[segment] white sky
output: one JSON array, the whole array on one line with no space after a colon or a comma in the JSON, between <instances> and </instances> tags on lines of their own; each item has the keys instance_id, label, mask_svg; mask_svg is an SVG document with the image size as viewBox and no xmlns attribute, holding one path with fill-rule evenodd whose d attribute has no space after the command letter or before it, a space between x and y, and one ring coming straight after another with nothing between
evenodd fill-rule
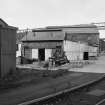
<instances>
[{"instance_id":1,"label":"white sky","mask_svg":"<svg viewBox=\"0 0 105 105\"><path fill-rule=\"evenodd\" d=\"M105 22L105 0L0 0L0 17L4 20L10 25L12 25L20 28L20 29L41 27L55 25L66 25L81 24L95 22ZM102 33L101 37L105 37Z\"/></svg>"}]
</instances>

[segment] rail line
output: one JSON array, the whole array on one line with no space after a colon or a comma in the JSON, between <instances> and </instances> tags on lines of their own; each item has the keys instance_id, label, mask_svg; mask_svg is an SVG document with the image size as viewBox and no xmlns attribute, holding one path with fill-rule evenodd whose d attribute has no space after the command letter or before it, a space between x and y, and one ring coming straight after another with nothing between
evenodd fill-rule
<instances>
[{"instance_id":1,"label":"rail line","mask_svg":"<svg viewBox=\"0 0 105 105\"><path fill-rule=\"evenodd\" d=\"M77 91L80 89L84 88L88 88L88 87L97 83L105 78L105 73L104 75L95 80L93 80L89 82L83 84L79 86L73 87L69 89L66 89L62 91L55 93L51 94L47 96L36 99L35 99L25 102L18 104L19 105L55 105L59 102L63 100L62 98L67 97L65 98L69 97L70 100L69 93L71 93ZM102 102L95 104L97 105L102 105L100 103ZM46 104L48 103L56 103L54 104ZM69 102L72 103L72 101ZM72 105L74 104L69 104Z\"/></svg>"},{"instance_id":2,"label":"rail line","mask_svg":"<svg viewBox=\"0 0 105 105\"><path fill-rule=\"evenodd\" d=\"M97 105L105 105L105 99L103 99L96 104Z\"/></svg>"}]
</instances>

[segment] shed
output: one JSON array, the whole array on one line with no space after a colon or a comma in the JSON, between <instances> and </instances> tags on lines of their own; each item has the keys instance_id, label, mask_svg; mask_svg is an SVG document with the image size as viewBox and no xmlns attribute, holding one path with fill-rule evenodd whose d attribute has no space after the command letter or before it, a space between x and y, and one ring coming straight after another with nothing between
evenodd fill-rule
<instances>
[{"instance_id":1,"label":"shed","mask_svg":"<svg viewBox=\"0 0 105 105\"><path fill-rule=\"evenodd\" d=\"M56 46L60 46L63 47L63 41L65 37L64 33L60 30L53 30L39 29L41 30L37 29L39 30L35 30L32 32L28 32L28 34L24 37L23 37L22 41L24 45L24 49L23 53L24 51L24 56L27 58L34 58L44 61L42 60L46 60L50 57L51 57L52 50L53 52L54 50L56 47Z\"/></svg>"},{"instance_id":2,"label":"shed","mask_svg":"<svg viewBox=\"0 0 105 105\"><path fill-rule=\"evenodd\" d=\"M3 77L8 74L11 70L14 71L16 70L16 32L17 28L15 27L10 26L5 22L1 19L0 20L0 53L1 51L0 56L0 77Z\"/></svg>"}]
</instances>

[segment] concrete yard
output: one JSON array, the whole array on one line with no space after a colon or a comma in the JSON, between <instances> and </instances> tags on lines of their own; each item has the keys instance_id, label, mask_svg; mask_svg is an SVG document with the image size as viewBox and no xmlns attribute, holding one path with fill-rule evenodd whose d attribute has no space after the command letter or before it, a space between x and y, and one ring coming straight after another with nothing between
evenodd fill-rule
<instances>
[{"instance_id":1,"label":"concrete yard","mask_svg":"<svg viewBox=\"0 0 105 105\"><path fill-rule=\"evenodd\" d=\"M77 72L105 73L105 56L100 56L98 59L98 60L95 60L94 64L93 65L85 66L84 67L80 69L80 68L76 68L72 70L72 71L77 71ZM71 70L70 71L71 71Z\"/></svg>"},{"instance_id":2,"label":"concrete yard","mask_svg":"<svg viewBox=\"0 0 105 105\"><path fill-rule=\"evenodd\" d=\"M40 97L42 97L56 92L66 89L75 87L80 85L97 79L100 78L100 77L105 75L104 72L105 74L105 63L104 65L105 60L105 56L101 56L96 62L95 60L95 64L88 65L82 68L78 68L78 69L76 68L71 70L70 68L70 71L74 71L76 72L71 72L71 74L63 76L61 76L52 80L47 81L49 82L44 82L40 84L32 85L30 85L26 87L22 87L14 89L10 91L1 93L0 96L0 105L16 105L20 103L25 102L29 100L36 99ZM96 74L95 72L96 69Z\"/></svg>"}]
</instances>

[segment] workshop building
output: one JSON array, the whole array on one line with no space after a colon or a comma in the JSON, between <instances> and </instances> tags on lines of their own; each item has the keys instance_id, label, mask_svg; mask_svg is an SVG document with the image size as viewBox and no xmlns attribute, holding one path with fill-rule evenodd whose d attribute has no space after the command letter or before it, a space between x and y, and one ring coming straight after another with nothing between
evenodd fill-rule
<instances>
[{"instance_id":1,"label":"workshop building","mask_svg":"<svg viewBox=\"0 0 105 105\"><path fill-rule=\"evenodd\" d=\"M97 57L97 56L99 52L99 32L96 26L92 24L80 24L80 25L64 26L50 26L46 28L49 29L60 29L64 32L65 36L65 42L66 42L64 46L64 49L66 53L67 56L68 54L68 58L73 59L80 59L84 60L93 59L96 57Z\"/></svg>"},{"instance_id":2,"label":"workshop building","mask_svg":"<svg viewBox=\"0 0 105 105\"><path fill-rule=\"evenodd\" d=\"M29 59L32 58L37 59L41 61L48 60L49 56L50 58L56 47L57 46L63 46L64 35L61 30L56 29L58 30L56 30L40 29L38 30L34 30L34 32L28 32L28 33L25 37L24 36L22 40L24 49L23 49L22 53L23 52L24 57Z\"/></svg>"},{"instance_id":3,"label":"workshop building","mask_svg":"<svg viewBox=\"0 0 105 105\"><path fill-rule=\"evenodd\" d=\"M98 53L99 39L99 34L97 29L96 26L90 25L81 25L79 26L60 27L54 26L56 27L49 27L42 29L35 29L33 32L29 32L25 37L24 36L22 40L24 47L24 52L23 50L24 56L24 57L29 58L34 58L42 61L46 60L53 55L55 49L59 46L64 51L66 55L69 60L85 60L94 59L92 58L97 57Z\"/></svg>"}]
</instances>

